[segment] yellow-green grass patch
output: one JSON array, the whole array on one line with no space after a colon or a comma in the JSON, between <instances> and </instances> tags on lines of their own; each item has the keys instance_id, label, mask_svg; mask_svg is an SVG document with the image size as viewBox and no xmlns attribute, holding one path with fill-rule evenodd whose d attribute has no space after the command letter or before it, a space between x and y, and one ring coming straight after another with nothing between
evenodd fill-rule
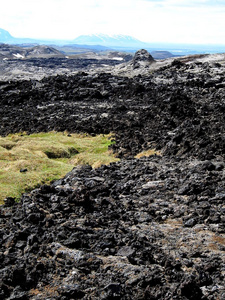
<instances>
[{"instance_id":1,"label":"yellow-green grass patch","mask_svg":"<svg viewBox=\"0 0 225 300\"><path fill-rule=\"evenodd\" d=\"M6 137L0 137L0 205L6 197L12 197L19 198L23 192L27 192L38 186L45 183L47 184L54 180L61 178L75 166L79 164L88 164L94 167L98 167L102 164L107 164L118 160L107 147L112 144L111 135L106 135L90 136L86 134L71 134L55 132L50 132L46 133L40 133L28 135L24 134L12 134ZM26 172L19 172L26 169Z\"/></svg>"}]
</instances>

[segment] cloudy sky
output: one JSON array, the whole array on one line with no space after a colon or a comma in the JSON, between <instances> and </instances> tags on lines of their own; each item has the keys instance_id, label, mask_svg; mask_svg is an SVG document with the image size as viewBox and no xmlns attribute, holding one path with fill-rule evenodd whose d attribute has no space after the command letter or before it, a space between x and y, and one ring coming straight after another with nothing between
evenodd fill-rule
<instances>
[{"instance_id":1,"label":"cloudy sky","mask_svg":"<svg viewBox=\"0 0 225 300\"><path fill-rule=\"evenodd\" d=\"M0 15L0 27L8 31L15 37L22 37L54 39L73 39L82 34L102 33L107 34L121 34L130 35L145 42L165 42L182 43L205 44L225 44L225 0L149 0L7 0L1 2Z\"/></svg>"}]
</instances>

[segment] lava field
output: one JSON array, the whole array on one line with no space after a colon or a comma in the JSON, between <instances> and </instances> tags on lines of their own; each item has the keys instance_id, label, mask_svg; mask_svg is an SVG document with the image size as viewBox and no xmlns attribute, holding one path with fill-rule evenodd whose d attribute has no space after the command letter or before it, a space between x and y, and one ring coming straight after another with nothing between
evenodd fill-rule
<instances>
[{"instance_id":1,"label":"lava field","mask_svg":"<svg viewBox=\"0 0 225 300\"><path fill-rule=\"evenodd\" d=\"M95 169L88 166L75 167L63 178L23 195L19 203L8 197L0 208L0 299L56 299L115 299L208 300L225 299L224 277L225 273L225 132L225 67L222 63L214 62L185 61L180 59L160 68L154 69L146 75L126 76L108 72L87 73L83 71L68 75L47 76L40 79L0 81L0 135L5 136L10 133L25 132L30 133L48 131L86 132L93 135L101 133L114 133L115 143L112 148L121 161ZM135 158L136 153L155 148L161 154L148 157Z\"/></svg>"}]
</instances>

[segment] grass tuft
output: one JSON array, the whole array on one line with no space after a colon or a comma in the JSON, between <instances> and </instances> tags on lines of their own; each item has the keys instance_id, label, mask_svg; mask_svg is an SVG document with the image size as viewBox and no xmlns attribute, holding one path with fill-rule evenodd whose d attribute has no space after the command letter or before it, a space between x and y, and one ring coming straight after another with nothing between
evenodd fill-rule
<instances>
[{"instance_id":1,"label":"grass tuft","mask_svg":"<svg viewBox=\"0 0 225 300\"><path fill-rule=\"evenodd\" d=\"M135 158L139 158L138 159L142 157L147 157L155 155L161 156L161 152L154 149L150 149L148 150L147 150L137 154L135 157Z\"/></svg>"}]
</instances>

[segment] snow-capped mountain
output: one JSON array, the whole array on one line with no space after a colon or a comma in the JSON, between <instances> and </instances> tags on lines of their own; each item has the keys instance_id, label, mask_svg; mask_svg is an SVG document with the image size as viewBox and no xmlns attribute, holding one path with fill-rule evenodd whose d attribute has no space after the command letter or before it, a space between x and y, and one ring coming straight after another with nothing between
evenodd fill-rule
<instances>
[{"instance_id":1,"label":"snow-capped mountain","mask_svg":"<svg viewBox=\"0 0 225 300\"><path fill-rule=\"evenodd\" d=\"M73 42L77 44L96 45L100 45L108 47L120 47L127 48L131 47L138 48L146 46L146 43L143 42L130 36L124 35L113 35L97 34L93 34L91 35L82 35L73 40Z\"/></svg>"}]
</instances>

